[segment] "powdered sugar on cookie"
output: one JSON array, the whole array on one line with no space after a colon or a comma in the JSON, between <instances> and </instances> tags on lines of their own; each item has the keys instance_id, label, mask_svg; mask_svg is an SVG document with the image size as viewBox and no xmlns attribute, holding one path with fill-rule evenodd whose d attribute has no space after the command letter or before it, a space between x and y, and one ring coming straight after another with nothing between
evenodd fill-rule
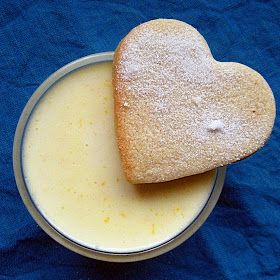
<instances>
[{"instance_id":1,"label":"powdered sugar on cookie","mask_svg":"<svg viewBox=\"0 0 280 280\"><path fill-rule=\"evenodd\" d=\"M138 183L164 181L198 173L238 160L251 154L263 145L271 132L275 115L275 108L273 96L269 87L261 76L251 69L243 65L235 63L221 63L214 60L206 42L196 29L185 23L174 20L154 20L139 26L130 32L121 43L116 52L114 64L114 72L115 98L116 102L124 100L129 103L129 108L123 109L116 107L118 141L126 173L131 181Z\"/></svg>"}]
</instances>

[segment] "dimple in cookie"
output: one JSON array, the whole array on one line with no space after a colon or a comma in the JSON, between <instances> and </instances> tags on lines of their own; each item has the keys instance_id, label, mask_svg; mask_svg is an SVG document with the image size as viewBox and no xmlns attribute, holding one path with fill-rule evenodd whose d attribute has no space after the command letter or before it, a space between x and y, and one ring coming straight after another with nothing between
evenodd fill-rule
<instances>
[{"instance_id":1,"label":"dimple in cookie","mask_svg":"<svg viewBox=\"0 0 280 280\"><path fill-rule=\"evenodd\" d=\"M113 77L117 139L124 171L128 180L133 183L150 183L167 181L204 172L208 170L234 162L249 156L264 145L271 133L275 117L275 103L272 91L262 76L252 69L242 64L231 62L219 62L214 59L205 40L195 28L181 21L169 19L159 19L144 23L133 29L120 43L115 53L113 72Z\"/></svg>"}]
</instances>

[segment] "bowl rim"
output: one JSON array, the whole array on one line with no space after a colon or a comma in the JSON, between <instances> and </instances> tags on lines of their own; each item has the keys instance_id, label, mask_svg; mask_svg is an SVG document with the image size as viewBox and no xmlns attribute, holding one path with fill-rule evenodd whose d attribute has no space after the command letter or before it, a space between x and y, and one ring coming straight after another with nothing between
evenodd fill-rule
<instances>
[{"instance_id":1,"label":"bowl rim","mask_svg":"<svg viewBox=\"0 0 280 280\"><path fill-rule=\"evenodd\" d=\"M127 262L138 261L151 258L162 254L178 246L194 234L202 225L206 220L212 211L218 200L223 187L226 171L226 166L216 168L216 172L212 184L212 190L207 201L202 209L192 222L177 234L164 242L147 249L141 249L137 251L117 252L112 252L95 249L88 246L84 243L76 240L54 226L37 206L32 197L29 191L26 183L24 179L21 156L24 132L27 124L32 113L39 101L48 89L65 76L74 71L82 67L101 62L108 62L113 60L114 52L104 52L83 57L67 64L50 75L34 92L25 106L18 122L15 134L13 146L13 166L15 178L18 190L27 209L38 225L52 238L65 247L75 252L84 256L105 261L120 262Z\"/></svg>"}]
</instances>

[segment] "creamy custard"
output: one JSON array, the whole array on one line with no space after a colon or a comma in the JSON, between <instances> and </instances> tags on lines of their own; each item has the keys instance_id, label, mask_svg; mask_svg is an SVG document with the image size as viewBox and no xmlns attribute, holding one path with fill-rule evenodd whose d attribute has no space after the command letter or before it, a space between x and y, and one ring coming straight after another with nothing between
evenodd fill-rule
<instances>
[{"instance_id":1,"label":"creamy custard","mask_svg":"<svg viewBox=\"0 0 280 280\"><path fill-rule=\"evenodd\" d=\"M189 177L166 183L141 185L133 185L127 182L123 174L115 137L113 103L111 79L112 66L111 62L95 64L81 68L67 75L48 90L37 105L26 127L22 152L22 161L25 180L32 197L36 205L51 224L71 239L95 249L113 252L123 252L136 251L153 247L166 241L178 234L196 218L206 203L212 190L215 172L211 171L204 174Z\"/></svg>"}]
</instances>

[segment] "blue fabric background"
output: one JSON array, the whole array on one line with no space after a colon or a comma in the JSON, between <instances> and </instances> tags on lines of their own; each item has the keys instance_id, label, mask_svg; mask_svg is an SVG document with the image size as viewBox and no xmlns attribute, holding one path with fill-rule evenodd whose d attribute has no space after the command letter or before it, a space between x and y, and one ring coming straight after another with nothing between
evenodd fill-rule
<instances>
[{"instance_id":1,"label":"blue fabric background","mask_svg":"<svg viewBox=\"0 0 280 280\"><path fill-rule=\"evenodd\" d=\"M86 1L33 0L33 1L2 0L0 4L0 189L0 279L174 279L280 279L280 145L279 117L277 118L273 133L266 146L259 152L247 159L229 167L223 192L217 206L203 227L191 238L178 248L157 258L137 263L123 264L106 263L85 258L65 249L50 238L38 227L26 210L17 191L12 169L12 143L17 122L21 112L29 98L41 82L53 72L70 61L93 53L114 50L120 40L135 26L150 19L162 17L180 19L193 25L204 35L216 59L223 61L236 61L246 64L260 72L267 80L274 92L278 107L280 103L280 1L202 1L197 0L187 1Z\"/></svg>"}]
</instances>

